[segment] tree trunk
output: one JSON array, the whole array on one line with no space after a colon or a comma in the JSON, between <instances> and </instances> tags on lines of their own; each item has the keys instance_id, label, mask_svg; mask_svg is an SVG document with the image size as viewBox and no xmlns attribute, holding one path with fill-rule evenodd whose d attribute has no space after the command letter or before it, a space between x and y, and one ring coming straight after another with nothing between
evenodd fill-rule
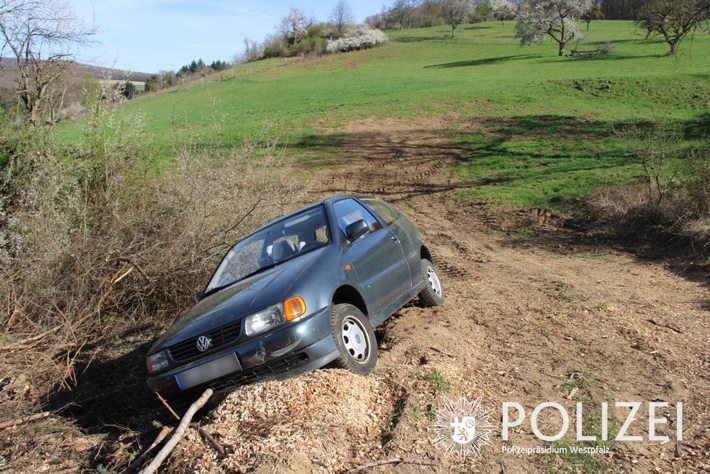
<instances>
[{"instance_id":1,"label":"tree trunk","mask_svg":"<svg viewBox=\"0 0 710 474\"><path fill-rule=\"evenodd\" d=\"M565 54L566 42L560 42L559 45L559 50L558 55L559 57L563 57Z\"/></svg>"}]
</instances>

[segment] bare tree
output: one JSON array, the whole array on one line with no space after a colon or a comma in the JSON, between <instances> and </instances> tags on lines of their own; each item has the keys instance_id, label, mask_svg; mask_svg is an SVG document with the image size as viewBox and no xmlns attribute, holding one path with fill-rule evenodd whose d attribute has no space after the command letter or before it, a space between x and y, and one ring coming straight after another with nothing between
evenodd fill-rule
<instances>
[{"instance_id":1,"label":"bare tree","mask_svg":"<svg viewBox=\"0 0 710 474\"><path fill-rule=\"evenodd\" d=\"M341 37L349 26L355 23L355 18L350 3L346 0L338 0L338 1L331 12L328 18L329 21L335 29L338 37Z\"/></svg>"},{"instance_id":2,"label":"bare tree","mask_svg":"<svg viewBox=\"0 0 710 474\"><path fill-rule=\"evenodd\" d=\"M454 38L456 30L459 26L465 22L472 10L473 6L471 0L440 0L441 10L443 16L447 24L451 26L451 37Z\"/></svg>"},{"instance_id":3,"label":"bare tree","mask_svg":"<svg viewBox=\"0 0 710 474\"><path fill-rule=\"evenodd\" d=\"M9 52L17 62L19 73L17 91L20 101L26 110L29 123L35 125L40 122L43 115L51 120L56 115L57 107L61 107L65 90L61 87L57 87L62 76L66 74L68 64L74 59L73 48L86 45L96 32L95 26L86 27L81 19L74 14L67 0L0 0L0 58Z\"/></svg>"},{"instance_id":4,"label":"bare tree","mask_svg":"<svg viewBox=\"0 0 710 474\"><path fill-rule=\"evenodd\" d=\"M590 25L592 21L597 20L601 20L603 17L602 12L600 7L596 5L589 5L589 7L581 17L581 18L586 24L586 30L589 31Z\"/></svg>"},{"instance_id":5,"label":"bare tree","mask_svg":"<svg viewBox=\"0 0 710 474\"><path fill-rule=\"evenodd\" d=\"M687 35L692 34L699 27L707 24L710 19L710 0L647 0L639 11L637 23L640 27L647 30L646 37L661 36L670 48L669 55L675 55L678 45Z\"/></svg>"},{"instance_id":6,"label":"bare tree","mask_svg":"<svg viewBox=\"0 0 710 474\"><path fill-rule=\"evenodd\" d=\"M244 42L245 47L244 52L244 62L252 62L257 60L261 57L261 53L260 49L259 44L256 40L251 40L245 37Z\"/></svg>"},{"instance_id":7,"label":"bare tree","mask_svg":"<svg viewBox=\"0 0 710 474\"><path fill-rule=\"evenodd\" d=\"M566 46L568 42L580 37L577 22L588 8L588 0L534 0L528 12L520 14L515 28L516 32L516 37L520 38L522 44L534 44L542 42L547 37L551 38L559 45L558 56L564 56Z\"/></svg>"},{"instance_id":8,"label":"bare tree","mask_svg":"<svg viewBox=\"0 0 710 474\"><path fill-rule=\"evenodd\" d=\"M312 18L308 18L302 11L296 8L292 8L288 15L282 19L278 30L281 36L286 40L289 45L294 45L307 35L307 31L315 22Z\"/></svg>"},{"instance_id":9,"label":"bare tree","mask_svg":"<svg viewBox=\"0 0 710 474\"><path fill-rule=\"evenodd\" d=\"M399 23L401 31L405 28L411 28L415 9L419 4L421 0L395 0L395 1L390 11L390 16L395 22Z\"/></svg>"}]
</instances>

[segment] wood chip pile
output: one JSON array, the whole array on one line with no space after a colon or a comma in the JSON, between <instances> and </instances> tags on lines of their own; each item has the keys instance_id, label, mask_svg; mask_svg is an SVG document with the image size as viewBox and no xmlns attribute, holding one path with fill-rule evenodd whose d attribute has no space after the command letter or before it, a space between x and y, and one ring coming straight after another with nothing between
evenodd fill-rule
<instances>
[{"instance_id":1,"label":"wood chip pile","mask_svg":"<svg viewBox=\"0 0 710 474\"><path fill-rule=\"evenodd\" d=\"M309 460L315 470L337 472L353 466L342 461L346 459L372 460L381 457L381 440L388 427L394 408L394 397L384 380L379 375L359 376L343 370L319 370L296 378L262 383L239 388L233 392L202 422L202 426L225 448L228 454L221 460L217 453L203 442L193 429L172 455L171 470L190 472L231 472L248 471L260 466L286 466Z\"/></svg>"}]
</instances>

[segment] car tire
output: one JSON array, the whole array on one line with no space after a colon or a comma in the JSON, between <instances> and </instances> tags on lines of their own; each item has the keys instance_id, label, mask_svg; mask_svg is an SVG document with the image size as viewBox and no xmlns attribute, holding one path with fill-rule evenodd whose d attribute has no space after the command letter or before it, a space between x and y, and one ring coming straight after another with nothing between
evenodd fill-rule
<instances>
[{"instance_id":1,"label":"car tire","mask_svg":"<svg viewBox=\"0 0 710 474\"><path fill-rule=\"evenodd\" d=\"M432 262L426 259L421 259L421 268L422 276L425 286L419 293L419 298L423 306L428 307L432 307L441 305L445 302L444 288L440 279Z\"/></svg>"},{"instance_id":2,"label":"car tire","mask_svg":"<svg viewBox=\"0 0 710 474\"><path fill-rule=\"evenodd\" d=\"M349 304L337 304L332 307L331 314L331 327L337 348L340 354L334 362L336 366L347 369L357 374L364 375L372 371L377 363L378 353L377 344L373 328L370 322L357 307Z\"/></svg>"}]
</instances>

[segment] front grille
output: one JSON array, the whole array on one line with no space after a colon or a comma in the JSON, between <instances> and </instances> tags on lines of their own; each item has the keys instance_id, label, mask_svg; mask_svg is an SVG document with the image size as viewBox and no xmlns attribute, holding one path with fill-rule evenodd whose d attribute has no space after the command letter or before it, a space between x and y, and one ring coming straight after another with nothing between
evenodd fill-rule
<instances>
[{"instance_id":1,"label":"front grille","mask_svg":"<svg viewBox=\"0 0 710 474\"><path fill-rule=\"evenodd\" d=\"M241 319L222 327L214 329L209 332L199 335L176 344L168 348L170 355L174 361L179 362L187 360L205 353L199 351L196 344L197 340L201 336L208 336L211 340L211 344L207 352L211 351L237 339L239 337L241 328Z\"/></svg>"},{"instance_id":2,"label":"front grille","mask_svg":"<svg viewBox=\"0 0 710 474\"><path fill-rule=\"evenodd\" d=\"M256 367L255 369L242 371L235 376L228 377L209 384L209 386L217 390L233 386L237 386L249 384L262 378L283 373L296 368L309 360L307 354L303 353L299 353Z\"/></svg>"}]
</instances>

